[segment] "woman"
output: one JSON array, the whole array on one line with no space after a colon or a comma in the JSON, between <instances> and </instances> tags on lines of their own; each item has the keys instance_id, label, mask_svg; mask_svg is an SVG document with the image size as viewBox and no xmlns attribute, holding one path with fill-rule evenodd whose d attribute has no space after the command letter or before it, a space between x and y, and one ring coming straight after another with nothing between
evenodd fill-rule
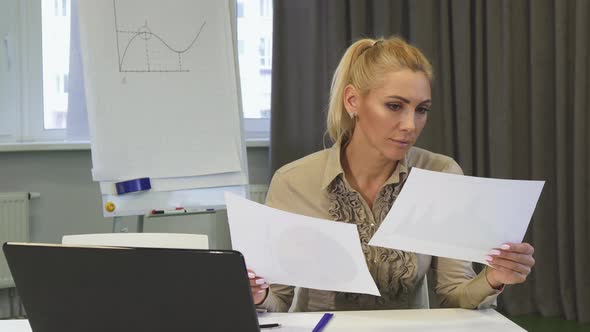
<instances>
[{"instance_id":1,"label":"woman","mask_svg":"<svg viewBox=\"0 0 590 332\"><path fill-rule=\"evenodd\" d=\"M342 58L333 78L327 123L330 136L335 143L333 147L310 155L287 165L278 170L273 177L268 194L267 205L283 210L309 216L356 224L369 269L382 295L377 296L298 288L294 311L359 310L376 309L417 308L428 305L420 302L417 289L428 269L432 268L435 276L434 287L443 307L482 308L492 305L504 285L524 282L534 264L533 249L529 244L504 244L492 250L487 258L493 268L486 267L479 275L475 274L469 262L412 253L367 245L389 210L400 191L411 167L458 174L462 174L462 170L454 160L413 146L425 125L431 105L432 66L420 51L398 37L382 40L362 39L350 46ZM294 287L279 285L268 285L262 277L249 270L251 288L255 304L272 311L288 311L293 301Z\"/></svg>"}]
</instances>

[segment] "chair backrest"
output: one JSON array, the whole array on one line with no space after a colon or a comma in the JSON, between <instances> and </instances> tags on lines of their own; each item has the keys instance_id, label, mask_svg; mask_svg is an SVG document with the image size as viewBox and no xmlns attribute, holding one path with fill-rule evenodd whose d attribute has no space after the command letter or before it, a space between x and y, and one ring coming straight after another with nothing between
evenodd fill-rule
<instances>
[{"instance_id":1,"label":"chair backrest","mask_svg":"<svg viewBox=\"0 0 590 332\"><path fill-rule=\"evenodd\" d=\"M129 247L142 247L180 249L209 249L208 236L200 234L153 233L105 233L103 234L92 234L70 235L63 236L62 240L62 244L77 245L108 246Z\"/></svg>"},{"instance_id":2,"label":"chair backrest","mask_svg":"<svg viewBox=\"0 0 590 332\"><path fill-rule=\"evenodd\" d=\"M425 274L422 281L417 285L416 294L417 298L419 298L420 304L420 308L423 309L430 309L429 292L427 279L427 275Z\"/></svg>"},{"instance_id":3,"label":"chair backrest","mask_svg":"<svg viewBox=\"0 0 590 332\"><path fill-rule=\"evenodd\" d=\"M427 278L426 273L420 282L416 285L415 296L412 302L410 302L410 308L415 309L430 309L430 299ZM307 291L305 288L295 287L294 290L294 296L290 307L287 312L298 312L303 310L300 306L306 305L307 297ZM302 297L303 299L301 305L299 302Z\"/></svg>"}]
</instances>

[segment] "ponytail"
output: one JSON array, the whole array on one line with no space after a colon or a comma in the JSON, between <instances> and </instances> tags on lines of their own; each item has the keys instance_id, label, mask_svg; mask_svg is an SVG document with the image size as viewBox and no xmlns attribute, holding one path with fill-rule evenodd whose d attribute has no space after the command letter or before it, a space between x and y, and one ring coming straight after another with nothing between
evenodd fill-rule
<instances>
[{"instance_id":1,"label":"ponytail","mask_svg":"<svg viewBox=\"0 0 590 332\"><path fill-rule=\"evenodd\" d=\"M357 41L348 48L342 58L334 74L331 85L327 123L328 133L333 142L337 142L341 139L351 134L354 125L354 121L350 116L346 115L346 110L343 101L345 88L350 82L350 70L352 65L358 58L361 54L373 45L375 41L371 39L362 39Z\"/></svg>"}]
</instances>

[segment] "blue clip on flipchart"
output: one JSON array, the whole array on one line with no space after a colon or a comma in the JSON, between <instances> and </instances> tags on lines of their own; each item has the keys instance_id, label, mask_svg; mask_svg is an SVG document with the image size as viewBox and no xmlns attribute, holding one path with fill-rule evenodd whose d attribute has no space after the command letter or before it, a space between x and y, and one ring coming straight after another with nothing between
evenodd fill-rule
<instances>
[{"instance_id":1,"label":"blue clip on flipchart","mask_svg":"<svg viewBox=\"0 0 590 332\"><path fill-rule=\"evenodd\" d=\"M149 178L139 178L137 179L129 180L115 183L117 194L120 195L128 193L143 191L151 189L151 184Z\"/></svg>"}]
</instances>

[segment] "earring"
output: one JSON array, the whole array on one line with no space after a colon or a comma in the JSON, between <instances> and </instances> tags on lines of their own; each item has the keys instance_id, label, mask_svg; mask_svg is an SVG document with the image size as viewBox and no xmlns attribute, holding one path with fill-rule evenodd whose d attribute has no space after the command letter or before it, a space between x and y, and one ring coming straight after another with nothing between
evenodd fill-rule
<instances>
[{"instance_id":1,"label":"earring","mask_svg":"<svg viewBox=\"0 0 590 332\"><path fill-rule=\"evenodd\" d=\"M351 112L349 113L348 113L351 119L354 120L357 115L356 116L356 112Z\"/></svg>"}]
</instances>

